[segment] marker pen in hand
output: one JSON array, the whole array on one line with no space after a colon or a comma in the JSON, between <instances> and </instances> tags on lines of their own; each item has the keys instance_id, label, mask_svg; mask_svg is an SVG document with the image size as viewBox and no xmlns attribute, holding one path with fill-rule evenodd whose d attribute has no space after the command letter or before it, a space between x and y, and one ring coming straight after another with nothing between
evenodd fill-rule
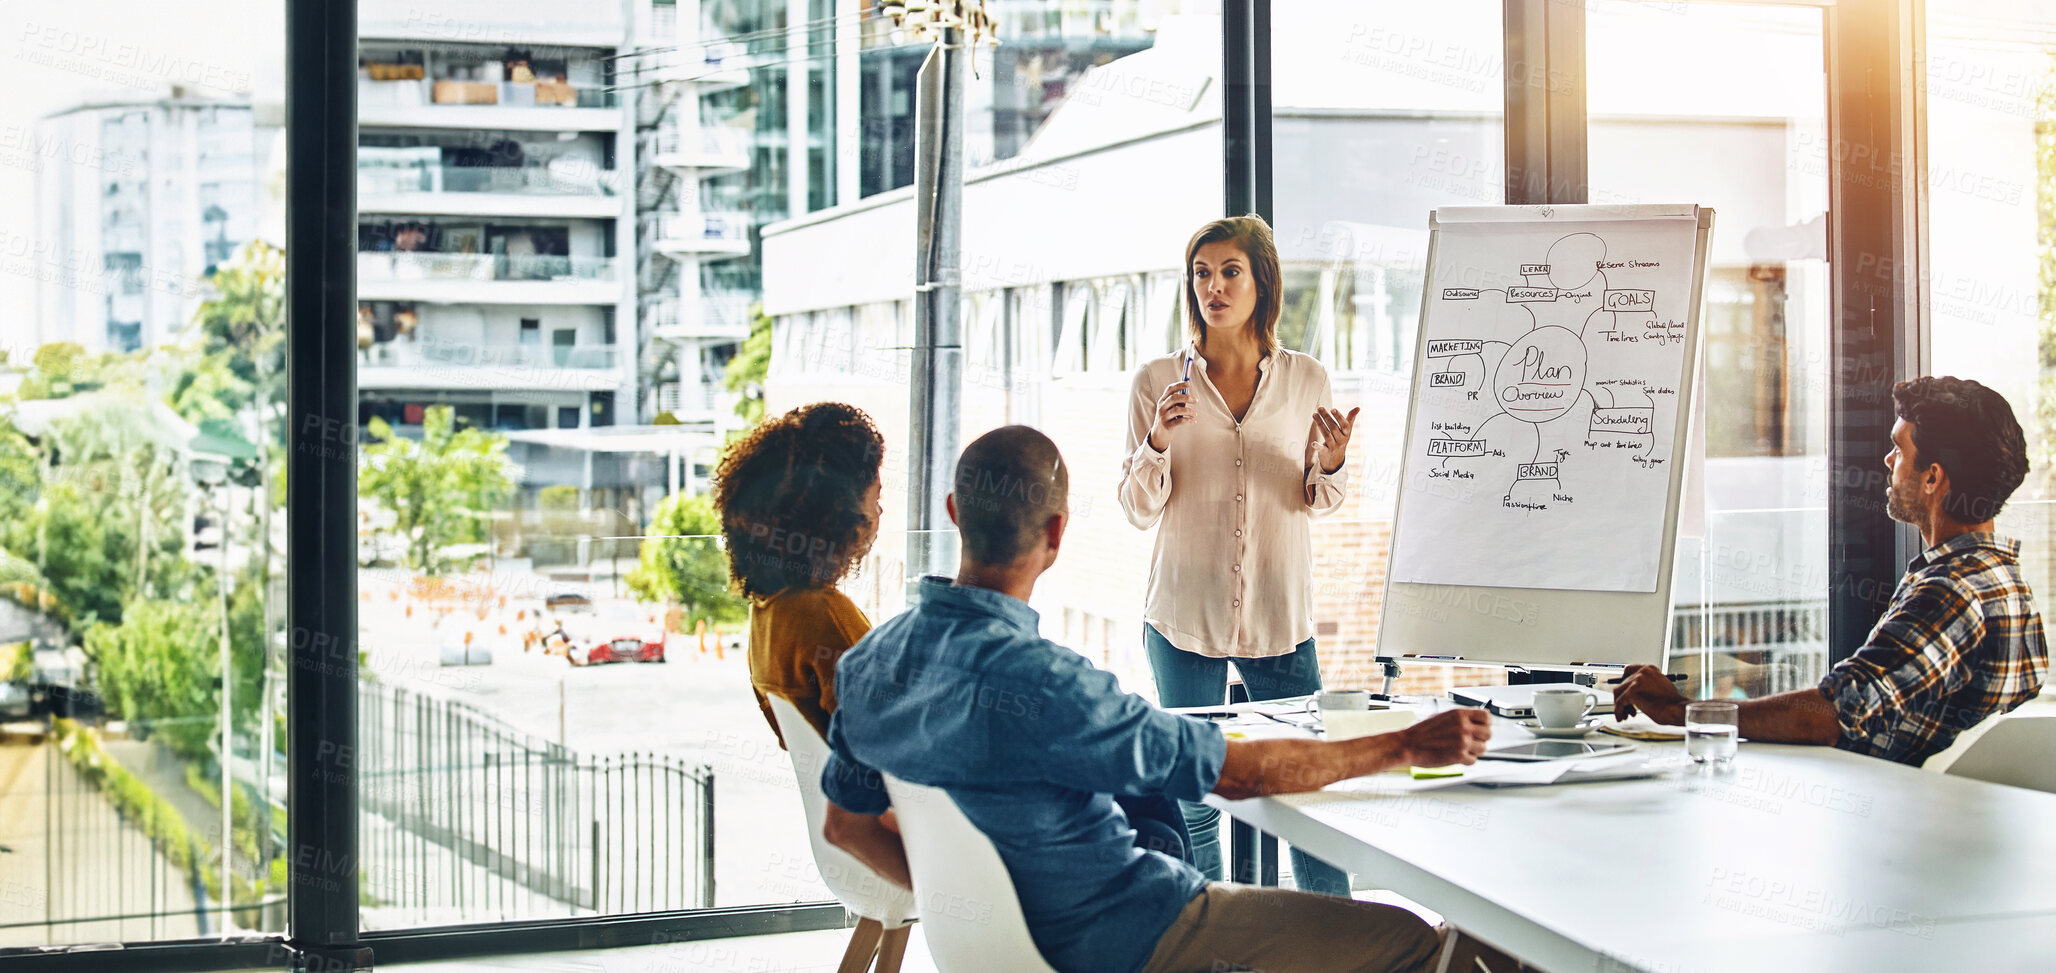
<instances>
[{"instance_id":1,"label":"marker pen in hand","mask_svg":"<svg viewBox=\"0 0 2056 973\"><path fill-rule=\"evenodd\" d=\"M1188 352L1184 359L1182 381L1189 384L1192 362L1192 355ZM1190 389L1188 388L1181 390L1180 394L1190 396Z\"/></svg>"}]
</instances>

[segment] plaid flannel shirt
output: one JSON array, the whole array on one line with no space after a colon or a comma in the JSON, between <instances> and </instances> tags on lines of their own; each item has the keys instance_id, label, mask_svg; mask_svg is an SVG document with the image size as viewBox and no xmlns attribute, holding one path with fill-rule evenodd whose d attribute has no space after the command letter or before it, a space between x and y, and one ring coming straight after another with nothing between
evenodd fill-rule
<instances>
[{"instance_id":1,"label":"plaid flannel shirt","mask_svg":"<svg viewBox=\"0 0 2056 973\"><path fill-rule=\"evenodd\" d=\"M2019 541L1989 533L1966 533L1934 545L1910 563L1891 603L1857 654L1832 668L1818 687L1836 708L1841 729L1839 748L1917 766L1949 745L1960 733L1993 714L2010 711L2040 693L2048 664L2043 628L2031 591L2018 570Z\"/></svg>"}]
</instances>

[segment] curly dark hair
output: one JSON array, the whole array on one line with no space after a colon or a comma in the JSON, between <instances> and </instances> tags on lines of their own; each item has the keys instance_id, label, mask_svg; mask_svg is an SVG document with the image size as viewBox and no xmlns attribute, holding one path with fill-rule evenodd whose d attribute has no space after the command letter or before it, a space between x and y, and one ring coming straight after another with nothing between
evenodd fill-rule
<instances>
[{"instance_id":1,"label":"curly dark hair","mask_svg":"<svg viewBox=\"0 0 2056 973\"><path fill-rule=\"evenodd\" d=\"M763 421L727 449L715 473L713 495L721 516L730 573L742 595L763 598L791 589L832 585L848 574L868 550L876 531L862 502L867 491L879 479L883 453L883 438L867 414L849 404L828 402L805 406Z\"/></svg>"},{"instance_id":2,"label":"curly dark hair","mask_svg":"<svg viewBox=\"0 0 2056 973\"><path fill-rule=\"evenodd\" d=\"M1927 376L1894 385L1893 394L1896 416L1911 424L1916 468L1924 470L1939 462L1949 477L1950 493L1943 502L1943 510L1960 524L1978 524L1995 518L2029 471L2023 432L2008 402L1997 392L1973 380Z\"/></svg>"}]
</instances>

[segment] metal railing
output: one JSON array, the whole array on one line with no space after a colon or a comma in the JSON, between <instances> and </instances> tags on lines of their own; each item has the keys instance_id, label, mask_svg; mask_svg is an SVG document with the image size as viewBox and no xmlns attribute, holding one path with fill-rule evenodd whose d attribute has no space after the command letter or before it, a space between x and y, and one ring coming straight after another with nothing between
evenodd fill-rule
<instances>
[{"instance_id":1,"label":"metal railing","mask_svg":"<svg viewBox=\"0 0 2056 973\"><path fill-rule=\"evenodd\" d=\"M38 781L20 780L25 811L28 793L42 792L41 824L33 832L15 836L41 845L44 861L42 870L0 873L0 911L16 920L0 924L0 947L103 941L112 942L188 938L209 933L218 917L193 874L193 863L218 864L194 834L180 850L185 864L174 863L171 850L123 813L71 764L54 740L40 745ZM36 821L32 810L25 820Z\"/></svg>"},{"instance_id":2,"label":"metal railing","mask_svg":"<svg viewBox=\"0 0 2056 973\"><path fill-rule=\"evenodd\" d=\"M710 413L720 410L722 390L712 383L703 381L692 383L673 382L665 383L659 387L659 411L677 413Z\"/></svg>"},{"instance_id":3,"label":"metal railing","mask_svg":"<svg viewBox=\"0 0 2056 973\"><path fill-rule=\"evenodd\" d=\"M754 298L750 295L709 294L692 301L666 300L651 306L650 319L652 326L660 330L687 330L699 333L739 336L747 336L751 323L749 310Z\"/></svg>"},{"instance_id":4,"label":"metal railing","mask_svg":"<svg viewBox=\"0 0 2056 973\"><path fill-rule=\"evenodd\" d=\"M615 108L620 106L620 94L603 86L548 82L481 81L460 79L420 79L374 80L359 78L360 102L367 108L417 107L534 108Z\"/></svg>"},{"instance_id":5,"label":"metal railing","mask_svg":"<svg viewBox=\"0 0 2056 973\"><path fill-rule=\"evenodd\" d=\"M725 242L748 242L752 217L749 213L708 211L703 212L660 213L645 215L645 227L653 230L658 240L707 240Z\"/></svg>"},{"instance_id":6,"label":"metal railing","mask_svg":"<svg viewBox=\"0 0 2056 973\"><path fill-rule=\"evenodd\" d=\"M441 163L369 164L360 159L358 170L358 192L362 194L425 192L493 193L528 195L580 196L612 196L616 191L619 171L590 165L460 166Z\"/></svg>"},{"instance_id":7,"label":"metal railing","mask_svg":"<svg viewBox=\"0 0 2056 973\"><path fill-rule=\"evenodd\" d=\"M1744 686L1753 695L1782 692L1813 685L1827 669L1828 613L1826 600L1677 606L1672 627L1671 659L1699 656L1726 656L1762 667L1754 685Z\"/></svg>"},{"instance_id":8,"label":"metal railing","mask_svg":"<svg viewBox=\"0 0 2056 973\"><path fill-rule=\"evenodd\" d=\"M748 166L752 133L742 129L724 126L711 126L689 131L667 126L658 130L654 139L654 150L660 154L687 154L735 161Z\"/></svg>"},{"instance_id":9,"label":"metal railing","mask_svg":"<svg viewBox=\"0 0 2056 973\"><path fill-rule=\"evenodd\" d=\"M707 907L714 903L714 775L709 767L654 753L588 756L531 736L470 705L373 682L360 684L359 744L364 896L377 906L464 918L627 913Z\"/></svg>"},{"instance_id":10,"label":"metal railing","mask_svg":"<svg viewBox=\"0 0 2056 973\"><path fill-rule=\"evenodd\" d=\"M581 279L586 280L614 280L616 258L551 255L527 255L443 253L408 251L361 251L358 255L358 273L360 280L469 280L484 281Z\"/></svg>"},{"instance_id":11,"label":"metal railing","mask_svg":"<svg viewBox=\"0 0 2056 973\"><path fill-rule=\"evenodd\" d=\"M703 320L710 329L747 335L752 323L750 308L756 302L753 294L704 294L700 303Z\"/></svg>"},{"instance_id":12,"label":"metal railing","mask_svg":"<svg viewBox=\"0 0 2056 973\"><path fill-rule=\"evenodd\" d=\"M365 364L376 366L409 367L543 367L582 370L613 370L619 363L619 349L612 345L585 345L559 346L441 342L430 339L418 343L388 342L373 345L366 353Z\"/></svg>"}]
</instances>

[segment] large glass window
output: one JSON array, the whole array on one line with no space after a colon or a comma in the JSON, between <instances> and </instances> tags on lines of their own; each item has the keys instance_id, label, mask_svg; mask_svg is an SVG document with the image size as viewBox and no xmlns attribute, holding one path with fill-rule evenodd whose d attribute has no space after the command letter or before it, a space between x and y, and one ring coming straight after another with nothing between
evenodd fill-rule
<instances>
[{"instance_id":1,"label":"large glass window","mask_svg":"<svg viewBox=\"0 0 2056 973\"><path fill-rule=\"evenodd\" d=\"M832 0L651 0L585 7L520 0L358 0L356 249L359 735L330 741L360 785L359 848L285 847L287 629L284 38L282 0L228 0L206 10L111 0L23 16L0 60L0 302L24 322L0 330L0 948L284 933L289 865L354 868L367 931L825 900L787 759L749 690L748 605L730 590L709 483L723 450L766 415L829 398L862 406L885 434L882 530L844 588L874 623L904 608L911 548L909 369L914 338L916 72L933 45L893 27L879 3ZM1508 63L1500 2L1269 4L1271 212L1284 265L1280 343L1326 363L1339 405L1362 407L1346 509L1315 526L1316 632L1331 685L1370 685L1431 209L1503 200L1506 80L1583 85L1591 202L1699 202L1719 212L1703 309L1704 517L1687 514L1678 551L1674 656L1708 695L1751 696L1809 685L1826 663L1828 401L1847 376L1830 367L1823 14L1819 4L1587 2L1583 65ZM976 48L963 128L962 387L949 422L960 445L1003 422L1036 425L1057 441L1073 471L1070 546L1035 594L1045 633L1151 694L1140 629L1152 536L1129 525L1115 501L1133 370L1186 340L1181 244L1223 209L1223 29L1220 0L997 0L985 5L1002 45ZM2004 392L2027 428L2033 471L2000 526L2024 541L2030 582L2056 587L2052 284L2056 273L2056 18L2031 0L1930 0L1925 23L1925 191L1921 277L1932 371L1977 378ZM1481 674L1415 667L1403 688L1428 693Z\"/></svg>"},{"instance_id":2,"label":"large glass window","mask_svg":"<svg viewBox=\"0 0 2056 973\"><path fill-rule=\"evenodd\" d=\"M757 719L733 640L742 605L722 590L640 562L640 536L660 523L704 533L706 475L722 433L744 422L721 373L753 328L752 241L758 219L784 215L787 199L746 179L788 146L781 127L757 116L764 74L784 61L785 39L761 32L732 40L733 5L652 3L601 8L449 1L427 7L368 0L359 3L359 620L364 655L359 688L361 923L367 929L634 913L773 900L743 813L717 850L717 791L737 802L776 777L711 767L716 752L760 753L769 733L732 738L737 718ZM721 577L717 552L703 539L676 560L690 578ZM800 156L779 171L808 171Z\"/></svg>"},{"instance_id":3,"label":"large glass window","mask_svg":"<svg viewBox=\"0 0 2056 973\"><path fill-rule=\"evenodd\" d=\"M1504 50L1501 3L1468 0L1453 4L1274 4L1272 39L1276 233L1286 281L1279 334L1282 346L1316 356L1329 368L1336 405L1361 408L1350 450L1351 494L1342 509L1314 524L1315 616L1323 680L1333 686L1379 686L1383 673L1374 661L1429 238L1428 214L1439 205L1496 205L1504 201ZM1480 681L1480 672L1413 665L1401 690L1423 693Z\"/></svg>"},{"instance_id":4,"label":"large glass window","mask_svg":"<svg viewBox=\"0 0 2056 973\"><path fill-rule=\"evenodd\" d=\"M1705 511L1682 516L1673 585L1675 609L1671 655L1677 669L1699 675L1702 696L1753 696L1811 686L1822 676L1828 658L1826 596L1830 585L1826 521L1829 291L1826 261L1828 174L1823 18L1818 7L1703 3L1657 4L1604 0L1587 9L1590 200L1596 203L1690 202L1716 210L1701 323Z\"/></svg>"},{"instance_id":5,"label":"large glass window","mask_svg":"<svg viewBox=\"0 0 2056 973\"><path fill-rule=\"evenodd\" d=\"M2002 0L1940 0L1927 4L1927 136L1929 307L1932 373L1975 379L2004 394L2026 432L2030 473L1999 518L1998 530L2023 542L2022 563L2036 592L2056 591L2051 557L2056 502L2056 329L2056 149L2056 12L2043 4Z\"/></svg>"},{"instance_id":6,"label":"large glass window","mask_svg":"<svg viewBox=\"0 0 2056 973\"><path fill-rule=\"evenodd\" d=\"M150 2L110 2L16 13L0 64L0 239L0 424L0 948L283 933L286 901L284 542L283 3L240 0L210 8L208 17Z\"/></svg>"},{"instance_id":7,"label":"large glass window","mask_svg":"<svg viewBox=\"0 0 2056 973\"><path fill-rule=\"evenodd\" d=\"M360 605L367 656L362 692L364 926L378 928L822 900L789 764L752 697L743 648L747 606L730 592L708 482L722 446L764 414L827 398L860 404L887 434L886 525L868 566L844 585L874 621L902 604L913 203L859 199L912 180L913 71L932 46L893 31L874 7L819 2L654 4L602 11L444 0L430 17L365 0L360 3ZM1183 238L1220 209L1218 8L1109 3L1082 17L1060 4L1018 3L994 11L1004 45L982 49L967 109L963 437L1009 421L1043 424L1074 456L1081 483L1107 481L1121 448L1103 418L1121 407L1138 348L1163 346L1177 291L1144 287L1142 272L1173 272ZM1113 537L1128 566L1076 561L1050 598L1101 619L1093 645L1137 642L1146 539L1103 504L1080 527ZM1144 217L1081 236L1074 228L1134 206L1133 174L1165 173Z\"/></svg>"},{"instance_id":8,"label":"large glass window","mask_svg":"<svg viewBox=\"0 0 2056 973\"><path fill-rule=\"evenodd\" d=\"M1186 238L1222 211L1221 30L1218 3L1009 3L991 5L1002 45L979 50L966 121L967 174L962 237L964 377L957 429L960 446L1002 423L1032 424L1054 438L1073 471L1071 547L1036 590L1045 634L1083 651L1141 692L1153 691L1140 644L1151 535L1129 525L1110 495L1123 457L1129 383L1136 365L1184 341L1178 271ZM813 360L774 359L765 403L774 412L822 399L853 402L868 411L886 432L885 526L862 573L844 586L876 622L904 606L907 533L908 353L912 332L913 201L900 196L848 204L766 232L765 299L782 349L827 313L901 322L895 331L860 326L848 372L828 373ZM872 29L862 61L862 187L866 197L912 182L913 73L928 46L899 43L889 31Z\"/></svg>"},{"instance_id":9,"label":"large glass window","mask_svg":"<svg viewBox=\"0 0 2056 973\"><path fill-rule=\"evenodd\" d=\"M652 3L581 11L451 0L426 13L368 0L360 5L361 364L360 580L366 661L362 692L364 925L368 928L650 911L823 898L799 865L810 861L788 766L753 703L738 646L744 605L728 593L705 496L718 445L760 413L769 347L754 249L757 226L834 200L835 58L856 53L843 27L870 15L824 3ZM843 370L855 320L812 320L798 347L816 369ZM644 534L688 536L681 551L644 557Z\"/></svg>"}]
</instances>

